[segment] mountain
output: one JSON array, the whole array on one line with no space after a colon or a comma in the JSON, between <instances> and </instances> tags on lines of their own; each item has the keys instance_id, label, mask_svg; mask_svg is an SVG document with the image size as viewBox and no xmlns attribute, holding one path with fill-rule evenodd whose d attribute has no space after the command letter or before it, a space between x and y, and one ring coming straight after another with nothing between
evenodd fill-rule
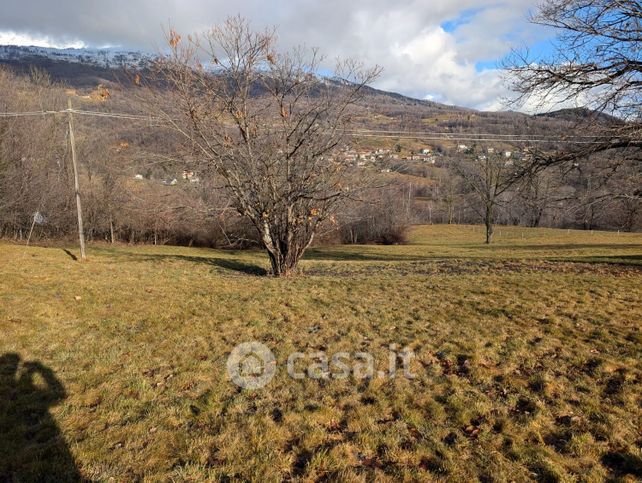
<instances>
[{"instance_id":1,"label":"mountain","mask_svg":"<svg viewBox=\"0 0 642 483\"><path fill-rule=\"evenodd\" d=\"M0 45L0 64L10 65L20 71L26 72L33 66L45 69L51 74L54 80L64 82L72 87L94 87L92 80L109 81L123 69L136 70L145 70L155 58L153 54L110 48L99 49L91 48L74 48L62 49L28 46ZM396 93L379 90L371 87L366 87L367 93L371 96L388 98L404 104L431 107L449 107L456 110L465 109L452 106L447 106L430 101L416 99ZM339 86L343 81L339 79L327 79L325 81Z\"/></svg>"},{"instance_id":2,"label":"mountain","mask_svg":"<svg viewBox=\"0 0 642 483\"><path fill-rule=\"evenodd\" d=\"M551 118L573 122L577 123L581 123L589 121L598 121L603 124L622 124L621 120L615 117L605 113L592 110L584 107L578 108L566 108L546 113L536 114L536 117L545 118Z\"/></svg>"},{"instance_id":3,"label":"mountain","mask_svg":"<svg viewBox=\"0 0 642 483\"><path fill-rule=\"evenodd\" d=\"M591 111L567 110L535 116L512 112L483 112L468 108L441 104L432 101L416 99L400 94L367 87L364 108L358 122L364 128L387 130L401 130L417 132L443 132L457 134L475 134L484 133L508 135L549 135L556 132L560 133L575 129L579 118ZM16 46L0 46L0 63L8 66L18 72L28 73L33 66L46 70L54 80L76 89L92 91L100 84L107 86L118 84L124 87L131 84L129 77L123 74L125 70L145 70L156 57L148 53L115 49L62 49ZM332 83L341 88L343 80L326 78L323 82ZM422 145L418 139L417 146Z\"/></svg>"},{"instance_id":4,"label":"mountain","mask_svg":"<svg viewBox=\"0 0 642 483\"><path fill-rule=\"evenodd\" d=\"M112 48L100 49L85 48L79 49L72 48L66 49L59 49L29 46L16 46L6 45L0 47L0 62L17 62L21 63L30 62L55 62L74 63L109 69L124 68L144 68L155 56L135 51L126 51Z\"/></svg>"},{"instance_id":5,"label":"mountain","mask_svg":"<svg viewBox=\"0 0 642 483\"><path fill-rule=\"evenodd\" d=\"M38 47L10 46L0 46L0 63L8 66L19 73L28 73L33 66L47 71L55 81L62 82L71 87L85 89L92 89L98 84L118 82L124 69L141 70L148 66L154 57L145 53L115 49L59 49Z\"/></svg>"}]
</instances>

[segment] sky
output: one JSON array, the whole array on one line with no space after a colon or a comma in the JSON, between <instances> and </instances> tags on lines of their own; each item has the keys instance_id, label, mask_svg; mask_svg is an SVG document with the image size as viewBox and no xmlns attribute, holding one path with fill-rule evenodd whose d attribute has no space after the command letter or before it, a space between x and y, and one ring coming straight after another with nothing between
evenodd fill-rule
<instances>
[{"instance_id":1,"label":"sky","mask_svg":"<svg viewBox=\"0 0 642 483\"><path fill-rule=\"evenodd\" d=\"M502 59L514 48L532 47L542 55L546 53L552 33L527 21L527 14L536 7L536 0L187 0L35 0L0 0L0 45L34 45L52 47L118 47L154 52L162 50L163 32L170 24L179 32L185 34L201 31L237 13L247 18L258 28L276 26L282 48L303 44L319 48L329 59L350 57L359 59L368 65L380 65L384 70L374 87L422 99L485 110L503 110L510 93L499 68Z\"/></svg>"}]
</instances>

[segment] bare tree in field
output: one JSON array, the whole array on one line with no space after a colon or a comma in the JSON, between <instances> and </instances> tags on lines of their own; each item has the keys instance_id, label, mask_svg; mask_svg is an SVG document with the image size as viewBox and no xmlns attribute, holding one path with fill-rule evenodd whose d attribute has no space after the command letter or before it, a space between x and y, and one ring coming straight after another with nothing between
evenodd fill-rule
<instances>
[{"instance_id":1,"label":"bare tree in field","mask_svg":"<svg viewBox=\"0 0 642 483\"><path fill-rule=\"evenodd\" d=\"M451 165L456 174L463 180L463 184L472 192L473 196L471 207L484 221L486 232L485 244L490 244L493 238L497 209L502 202L502 196L518 184L527 172L515 166L514 162L495 152L485 152L479 153L474 151L470 156L454 160Z\"/></svg>"},{"instance_id":2,"label":"bare tree in field","mask_svg":"<svg viewBox=\"0 0 642 483\"><path fill-rule=\"evenodd\" d=\"M187 140L200 164L197 169L220 179L239 213L251 221L270 259L273 275L288 275L296 269L299 260L312 241L319 224L332 217L340 201L355 194L353 180L348 175L348 167L339 154L346 126L351 120L353 106L361 99L363 87L378 75L379 68L365 69L356 61L339 62L331 80L319 77L324 60L316 50L297 48L287 52L278 51L274 31L254 32L245 20L235 17L203 34L183 39L173 30L168 36L171 53L156 65L158 78L169 84L170 92L163 92L167 119Z\"/></svg>"},{"instance_id":3,"label":"bare tree in field","mask_svg":"<svg viewBox=\"0 0 642 483\"><path fill-rule=\"evenodd\" d=\"M604 122L604 116L587 116L587 121L594 121L583 126L583 133L594 143L581 145L550 155L541 154L541 159L549 164L580 158L592 153L620 149L634 150L637 162L641 162L642 133L642 4L637 0L545 0L531 20L535 24L551 27L557 31L556 52L551 58L532 60L525 54L514 53L507 66L514 90L520 94L519 101L531 100L543 104L573 102L596 112L614 115L623 122Z\"/></svg>"},{"instance_id":4,"label":"bare tree in field","mask_svg":"<svg viewBox=\"0 0 642 483\"><path fill-rule=\"evenodd\" d=\"M519 222L530 227L539 227L547 211L554 206L560 196L562 189L562 181L565 175L564 171L560 168L550 168L547 170L539 170L527 171L515 188L516 201L515 205L520 210L519 217Z\"/></svg>"},{"instance_id":5,"label":"bare tree in field","mask_svg":"<svg viewBox=\"0 0 642 483\"><path fill-rule=\"evenodd\" d=\"M460 180L456 175L456 173L449 173L446 177L439 179L438 190L438 195L443 206L445 214L444 218L447 224L453 224L455 221L455 211L458 200L460 196L460 189L459 191Z\"/></svg>"}]
</instances>

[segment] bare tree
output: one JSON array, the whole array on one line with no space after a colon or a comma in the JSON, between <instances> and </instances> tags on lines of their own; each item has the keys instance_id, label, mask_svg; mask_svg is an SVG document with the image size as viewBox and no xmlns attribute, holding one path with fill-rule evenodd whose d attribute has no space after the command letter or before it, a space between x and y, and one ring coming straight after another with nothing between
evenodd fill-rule
<instances>
[{"instance_id":1,"label":"bare tree","mask_svg":"<svg viewBox=\"0 0 642 483\"><path fill-rule=\"evenodd\" d=\"M455 159L450 165L473 195L473 200L471 207L484 221L486 229L486 244L490 244L493 238L497 209L502 201L502 197L524 177L527 171L516 167L513 161L505 158L502 154L486 151L480 151L473 149L468 157Z\"/></svg>"},{"instance_id":2,"label":"bare tree","mask_svg":"<svg viewBox=\"0 0 642 483\"><path fill-rule=\"evenodd\" d=\"M448 173L448 175L441 178L439 178L437 186L438 195L437 195L443 207L444 215L444 219L447 224L453 224L455 221L455 210L460 197L460 189L461 180L456 175L456 173Z\"/></svg>"},{"instance_id":3,"label":"bare tree","mask_svg":"<svg viewBox=\"0 0 642 483\"><path fill-rule=\"evenodd\" d=\"M339 62L332 79L318 77L324 60L317 51L299 48L286 52L278 52L274 31L254 32L245 19L234 17L205 33L182 39L174 30L167 35L171 52L156 65L157 78L171 87L171 92L162 92L170 104L164 113L171 126L184 136L197 159L202 160L199 171L219 177L239 213L250 220L270 258L274 276L288 275L296 269L298 261L312 241L319 224L330 218L341 200L355 195L354 185L348 175L349 167L342 159L338 149L341 145L346 125L351 121L352 107L362 98L363 87L378 75L379 68L365 69L356 61Z\"/></svg>"},{"instance_id":4,"label":"bare tree","mask_svg":"<svg viewBox=\"0 0 642 483\"><path fill-rule=\"evenodd\" d=\"M69 179L65 164L65 127L61 118L37 115L26 117L12 117L0 119L0 233L20 238L33 234L35 226L51 234L56 234L68 221L68 205L70 198ZM0 111L19 112L39 110L43 104L51 108L62 107L62 90L51 85L41 71L32 71L33 77L29 78L17 76L4 69L0 69Z\"/></svg>"},{"instance_id":5,"label":"bare tree","mask_svg":"<svg viewBox=\"0 0 642 483\"><path fill-rule=\"evenodd\" d=\"M519 211L518 222L531 227L538 227L540 226L547 211L557 202L560 195L562 182L564 178L564 170L560 168L551 168L546 170L540 170L528 171L516 187L515 191L516 199L515 208Z\"/></svg>"},{"instance_id":6,"label":"bare tree","mask_svg":"<svg viewBox=\"0 0 642 483\"><path fill-rule=\"evenodd\" d=\"M352 244L377 243L386 245L402 243L406 241L406 236L411 220L410 206L408 198L409 186L399 183L391 183L385 186L369 192L372 202L354 202L342 210L337 218L338 232L341 242Z\"/></svg>"},{"instance_id":7,"label":"bare tree","mask_svg":"<svg viewBox=\"0 0 642 483\"><path fill-rule=\"evenodd\" d=\"M591 173L591 183L580 187L580 198L568 201L575 206L578 200L584 200L575 210L576 215L582 213L582 226L593 226L598 208L618 206L631 214L621 222L629 230L636 224L636 215L642 196L640 181L642 177L642 59L642 7L639 0L545 0L530 20L536 24L552 28L557 31L554 54L548 59L530 59L528 53L514 53L507 63L508 74L518 95L517 104L531 100L542 105L558 103L564 105L572 104L586 108L579 112L574 130L585 136L582 143L568 144L556 149L542 149L532 152L532 173L545 166L564 165L568 168L588 162L600 166L600 170L584 170ZM601 171L606 175L600 179L594 177ZM627 173L631 180L623 179L621 173ZM613 178L624 182L613 183Z\"/></svg>"},{"instance_id":8,"label":"bare tree","mask_svg":"<svg viewBox=\"0 0 642 483\"><path fill-rule=\"evenodd\" d=\"M583 129L589 143L548 155L540 153L539 159L550 164L581 158L591 153L624 148L635 150L637 163L641 160L640 151L642 147L642 48L642 7L639 0L545 0L531 20L535 24L553 28L558 32L555 54L550 58L532 60L527 53L515 53L508 61L506 66L515 91L520 94L518 102L533 101L543 104L573 102L594 111L596 115L587 115ZM599 113L613 114L618 119L609 119Z\"/></svg>"}]
</instances>

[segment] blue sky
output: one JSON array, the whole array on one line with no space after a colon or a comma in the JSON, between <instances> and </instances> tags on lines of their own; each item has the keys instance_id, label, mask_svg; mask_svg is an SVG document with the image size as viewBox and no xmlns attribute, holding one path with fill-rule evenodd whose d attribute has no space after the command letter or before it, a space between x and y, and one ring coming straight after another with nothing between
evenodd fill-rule
<instances>
[{"instance_id":1,"label":"blue sky","mask_svg":"<svg viewBox=\"0 0 642 483\"><path fill-rule=\"evenodd\" d=\"M544 39L528 43L521 41L514 33L510 32L501 37L515 48L519 49L523 49L527 48L533 59L548 58L554 51L554 45L551 38L547 35L543 33L541 35ZM477 15L485 11L485 7L468 9L461 11L455 18L449 19L441 23L441 26L444 31L450 34L456 35L458 29L463 26L474 22ZM500 68L504 56L496 57L492 56L489 58L475 60L475 67L478 72Z\"/></svg>"},{"instance_id":2,"label":"blue sky","mask_svg":"<svg viewBox=\"0 0 642 483\"><path fill-rule=\"evenodd\" d=\"M381 65L385 70L375 86L415 97L481 109L495 110L504 108L503 100L510 92L497 65L511 49L529 47L540 56L550 51L551 32L529 24L525 17L536 6L536 0L366 0L271 0L239 0L233 3L226 0L112 0L108 2L93 0L57 0L53 9L50 0L3 0L0 4L0 44L32 44L52 46L95 46L116 45L148 51L158 51L163 42L162 28L170 22L182 33L198 32L237 13L249 18L256 27L277 26L282 44L285 48L301 44L318 47L331 59L338 57L357 57L366 63Z\"/></svg>"},{"instance_id":3,"label":"blue sky","mask_svg":"<svg viewBox=\"0 0 642 483\"><path fill-rule=\"evenodd\" d=\"M441 23L441 27L447 32L451 33L461 26L472 22L475 16L484 10L483 6L479 8L473 8L464 10L460 12L455 18L449 19Z\"/></svg>"}]
</instances>

